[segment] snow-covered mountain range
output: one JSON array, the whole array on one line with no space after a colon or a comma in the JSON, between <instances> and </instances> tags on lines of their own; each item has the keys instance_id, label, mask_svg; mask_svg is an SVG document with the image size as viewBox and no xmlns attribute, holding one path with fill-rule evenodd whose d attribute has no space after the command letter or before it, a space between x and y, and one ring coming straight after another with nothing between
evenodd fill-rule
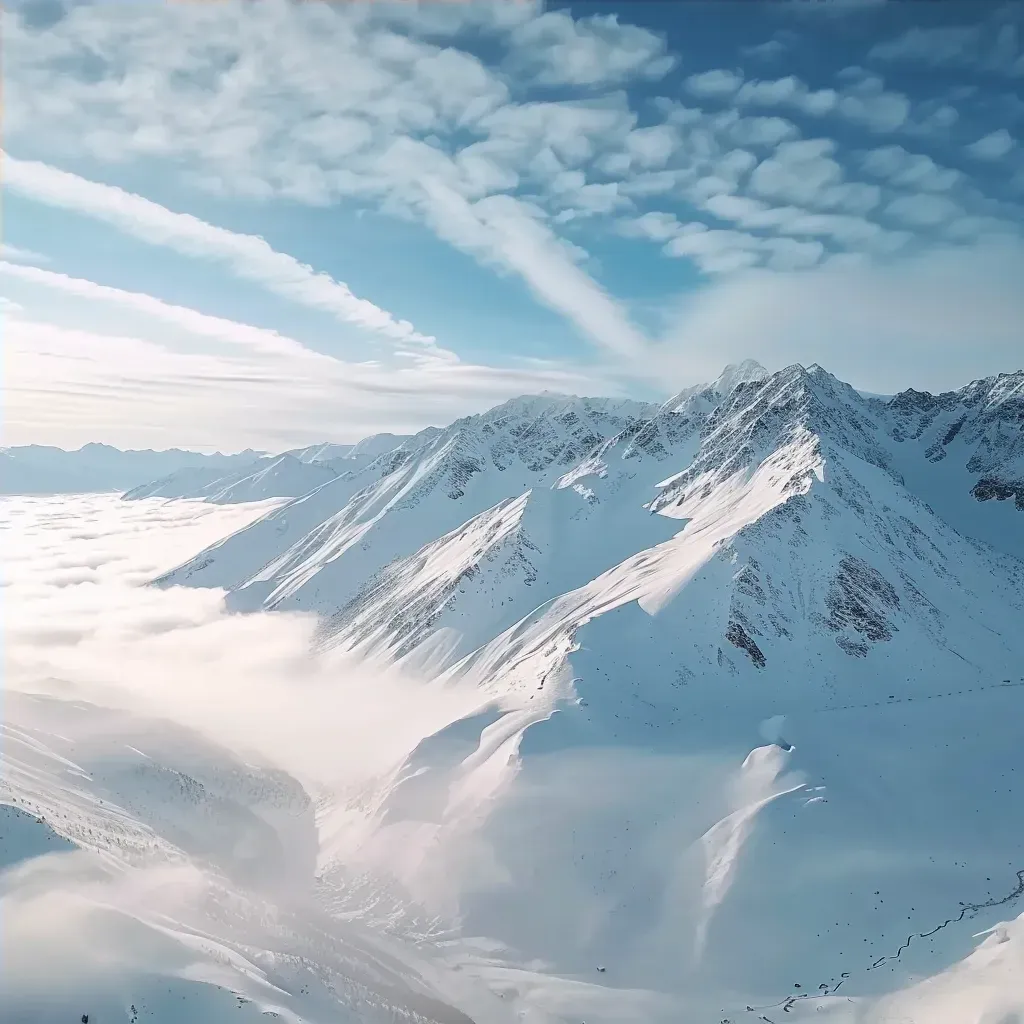
<instances>
[{"instance_id":1,"label":"snow-covered mountain range","mask_svg":"<svg viewBox=\"0 0 1024 1024\"><path fill-rule=\"evenodd\" d=\"M406 441L405 435L374 434L355 444L322 443L273 455L248 450L233 454L206 454L185 450L121 450L105 444L90 443L74 451L39 445L0 447L0 494L66 494L120 491L128 501L149 497L201 499L220 504L299 496L328 479L366 463Z\"/></svg>"},{"instance_id":2,"label":"snow-covered mountain range","mask_svg":"<svg viewBox=\"0 0 1024 1024\"><path fill-rule=\"evenodd\" d=\"M484 980L510 1007L478 1021L621 1022L811 1021L1006 1024L1024 1013L1023 930L1024 874L1020 724L1024 702L1024 371L986 378L944 395L864 396L816 365L772 372L747 362L662 404L550 395L525 396L452 424L357 451L286 454L226 482L196 480L193 495L226 502L270 496L255 480L289 475L303 491L154 581L161 587L224 587L231 610L314 612L318 647L419 673L439 709L455 693L474 696L428 727L388 769L356 784L324 785L315 800L317 897L333 913L397 933L429 918L474 947L450 953L454 966ZM180 479L138 495L179 493Z\"/></svg>"},{"instance_id":3,"label":"snow-covered mountain range","mask_svg":"<svg viewBox=\"0 0 1024 1024\"><path fill-rule=\"evenodd\" d=\"M296 476L307 491L242 531L198 555L161 582L227 587L235 607L299 609L331 616L324 633L332 642L408 650L437 633L468 632L455 648L465 654L515 623L525 594L535 603L570 592L667 540L690 552L704 521L727 508L729 522L716 531L715 550L764 534L770 547L805 506L839 558L854 555L831 536L889 538L868 560L894 563L883 575L902 577L911 527L940 534L943 545L970 545L973 558L1024 557L1024 432L1024 385L1020 372L974 383L958 392L937 396L908 391L889 400L866 399L818 367L792 367L771 375L752 361L727 370L707 387L688 390L660 406L624 401L543 396L519 398L440 430L431 428L377 455L308 463L326 478ZM250 484L259 474L217 481L219 501L270 496ZM263 475L298 469L294 455L265 460ZM493 592L500 612L484 625L479 595ZM886 505L872 505L879 487L893 490ZM930 572L942 559L933 551L923 562ZM402 615L383 613L390 594ZM996 549L975 556L974 540ZM825 544L807 542L808 554L818 554ZM142 488L130 497L171 491ZM668 569L664 586L677 587ZM457 600L468 589L475 599Z\"/></svg>"},{"instance_id":4,"label":"snow-covered mountain range","mask_svg":"<svg viewBox=\"0 0 1024 1024\"><path fill-rule=\"evenodd\" d=\"M224 586L232 608L316 612L321 645L396 659L480 688L481 709L428 739L368 791L335 795L323 805L322 876L346 875L365 849L402 848L392 868L405 890L434 909L443 904L473 933L493 935L572 974L613 960L621 984L639 985L700 971L705 987L727 990L739 973L766 995L783 964L800 964L801 984L826 995L852 970L897 953L909 930L927 931L953 908L1013 890L1024 861L1024 825L985 819L991 846L974 850L968 868L930 861L918 838L940 828L941 807L987 804L978 786L1007 786L999 801L1020 800L1006 734L986 717L1005 702L1020 709L1024 666L1024 373L1003 374L937 397L912 391L885 400L863 396L819 367L792 366L774 374L747 363L660 406L609 400L527 396L419 436L277 508L160 579L160 585ZM678 783L700 788L705 810L666 810L667 793L648 800L624 793L605 773L627 755L665 759ZM491 885L437 881L445 852L467 837L502 854ZM942 771L930 743L954 741L967 764L939 794L921 794L910 774ZM899 911L868 928L862 903L882 886ZM516 905L561 900L566 916L559 926ZM586 787L559 779L577 754L595 773ZM770 874L779 856L811 872L798 893L795 879ZM900 863L870 867L872 842L890 846L896 836ZM690 868L655 852L675 829ZM866 817L844 819L827 809L821 786ZM820 855L862 848L863 859L822 868ZM820 942L826 919L862 922L842 935ZM537 830L557 812L563 841L542 842ZM894 741L902 728L901 780L881 735ZM348 825L352 806L372 808L373 827ZM744 762L739 776L719 775L726 749ZM785 952L764 954L772 930L786 935ZM599 802L587 794L600 778L615 792ZM687 949L678 949L679 920L691 922ZM787 912L796 898L829 911ZM758 892L758 874L773 877L773 892ZM756 741L740 750L737 723ZM899 821L902 791L916 803ZM882 794L866 810L865 788ZM919 706L923 731L908 724ZM769 822L755 841L754 818Z\"/></svg>"},{"instance_id":5,"label":"snow-covered mountain range","mask_svg":"<svg viewBox=\"0 0 1024 1024\"><path fill-rule=\"evenodd\" d=\"M123 491L156 478L181 471L200 471L223 476L251 463L259 457L258 453L250 451L227 455L216 453L210 455L177 449L161 451L143 450L124 451L105 444L90 443L75 451L40 445L17 446L0 448L0 494L49 494Z\"/></svg>"},{"instance_id":6,"label":"snow-covered mountain range","mask_svg":"<svg viewBox=\"0 0 1024 1024\"><path fill-rule=\"evenodd\" d=\"M352 445L326 443L242 462L239 468L226 473L222 466L188 467L127 491L122 497L128 501L152 497L199 499L221 504L300 496L339 476L348 475L367 465L382 453L390 451L405 441L406 436L379 433Z\"/></svg>"}]
</instances>

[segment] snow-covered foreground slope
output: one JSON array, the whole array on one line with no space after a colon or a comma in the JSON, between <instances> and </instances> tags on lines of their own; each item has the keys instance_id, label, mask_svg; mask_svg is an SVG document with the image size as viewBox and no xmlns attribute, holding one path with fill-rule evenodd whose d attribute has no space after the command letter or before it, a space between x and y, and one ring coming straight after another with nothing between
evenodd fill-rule
<instances>
[{"instance_id":1,"label":"snow-covered foreground slope","mask_svg":"<svg viewBox=\"0 0 1024 1024\"><path fill-rule=\"evenodd\" d=\"M247 999L319 1020L292 977L267 970L281 921L303 959L346 977L342 993L364 983L366 942L401 963L402 984L482 1023L513 1021L577 1023L821 1020L913 1024L1008 1024L1024 1011L1024 830L1019 723L1024 706L1024 513L1015 508L1022 374L981 381L952 396L867 399L815 366L767 375L747 367L659 407L546 397L523 399L420 436L260 516L144 589L42 588L13 635L17 687L47 692L47 700L13 702L22 729L89 776L96 795L225 889L252 931L241 945L233 911L201 926L292 998L241 987ZM86 736L108 752L114 735L161 766L141 791L89 758ZM202 783L203 826L183 811L167 771ZM40 538L67 530L78 513L49 510L30 531ZM176 505L144 502L94 514L173 517ZM56 835L83 842L62 820L66 796L41 814ZM78 733L71 702L84 698L97 704Z\"/></svg>"}]
</instances>

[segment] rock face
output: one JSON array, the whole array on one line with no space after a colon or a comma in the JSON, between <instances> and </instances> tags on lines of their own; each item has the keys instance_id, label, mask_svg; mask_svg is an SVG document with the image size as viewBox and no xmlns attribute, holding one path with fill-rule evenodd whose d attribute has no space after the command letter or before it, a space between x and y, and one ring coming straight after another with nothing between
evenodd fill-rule
<instances>
[{"instance_id":1,"label":"rock face","mask_svg":"<svg viewBox=\"0 0 1024 1024\"><path fill-rule=\"evenodd\" d=\"M1024 372L1019 371L976 381L958 391L938 395L909 391L895 396L887 405L893 423L892 436L898 440L916 442L931 463L967 454L965 468L977 481L970 490L978 500L1015 500L1019 508L1023 508L1024 476Z\"/></svg>"}]
</instances>

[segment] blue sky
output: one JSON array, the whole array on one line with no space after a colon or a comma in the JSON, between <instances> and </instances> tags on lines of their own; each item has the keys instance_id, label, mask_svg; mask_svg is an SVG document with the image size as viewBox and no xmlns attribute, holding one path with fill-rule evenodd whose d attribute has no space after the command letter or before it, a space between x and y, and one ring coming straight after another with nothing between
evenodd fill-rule
<instances>
[{"instance_id":1,"label":"blue sky","mask_svg":"<svg viewBox=\"0 0 1024 1024\"><path fill-rule=\"evenodd\" d=\"M546 390L659 397L715 375L724 363L752 356L769 366L817 362L864 390L943 389L1024 364L1024 5L973 2L930 4L853 0L764 3L371 3L63 4L56 0L20 0L3 12L5 114L3 188L4 443L273 448L446 422L516 394Z\"/></svg>"}]
</instances>

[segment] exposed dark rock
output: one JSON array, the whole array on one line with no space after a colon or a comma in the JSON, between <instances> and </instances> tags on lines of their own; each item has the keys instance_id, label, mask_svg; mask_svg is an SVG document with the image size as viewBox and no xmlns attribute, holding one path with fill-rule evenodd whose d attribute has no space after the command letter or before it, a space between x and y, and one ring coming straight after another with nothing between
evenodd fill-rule
<instances>
[{"instance_id":1,"label":"exposed dark rock","mask_svg":"<svg viewBox=\"0 0 1024 1024\"><path fill-rule=\"evenodd\" d=\"M762 668L766 665L766 658L757 645L744 628L742 624L733 620L729 624L724 637L735 646L745 651L752 661L757 667Z\"/></svg>"},{"instance_id":2,"label":"exposed dark rock","mask_svg":"<svg viewBox=\"0 0 1024 1024\"><path fill-rule=\"evenodd\" d=\"M838 573L824 599L829 612L825 624L837 632L850 626L869 641L890 641L897 627L886 617L885 612L899 610L899 594L878 571L857 557L847 555L841 560ZM849 654L856 652L842 644Z\"/></svg>"},{"instance_id":3,"label":"exposed dark rock","mask_svg":"<svg viewBox=\"0 0 1024 1024\"><path fill-rule=\"evenodd\" d=\"M1024 511L1024 482L1004 482L994 478L982 477L972 489L971 495L980 501L987 501L993 499L1001 501L1015 498L1015 505L1018 510Z\"/></svg>"}]
</instances>

